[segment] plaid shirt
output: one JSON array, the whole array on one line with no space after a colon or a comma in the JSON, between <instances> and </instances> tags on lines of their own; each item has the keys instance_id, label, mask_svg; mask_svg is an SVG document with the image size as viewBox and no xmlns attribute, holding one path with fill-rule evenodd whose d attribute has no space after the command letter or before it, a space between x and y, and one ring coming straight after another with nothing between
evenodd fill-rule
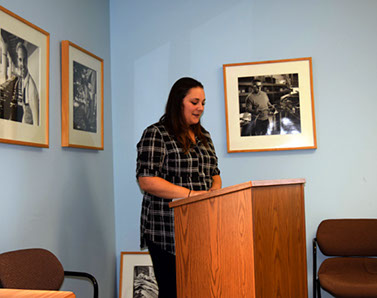
<instances>
[{"instance_id":1,"label":"plaid shirt","mask_svg":"<svg viewBox=\"0 0 377 298\"><path fill-rule=\"evenodd\" d=\"M157 123L146 128L137 146L138 153L136 175L138 177L160 177L174 184L193 190L209 190L212 185L212 177L221 174L217 166L218 161L212 141L209 132L203 131L208 140L208 148L196 137L196 144L193 144L188 154L183 153L182 146L174 136L170 135L161 123ZM141 217L141 248L146 248L146 240L150 240L167 252L175 254L174 226L174 216L173 211L169 206L170 200L157 197L145 192L143 197Z\"/></svg>"}]
</instances>

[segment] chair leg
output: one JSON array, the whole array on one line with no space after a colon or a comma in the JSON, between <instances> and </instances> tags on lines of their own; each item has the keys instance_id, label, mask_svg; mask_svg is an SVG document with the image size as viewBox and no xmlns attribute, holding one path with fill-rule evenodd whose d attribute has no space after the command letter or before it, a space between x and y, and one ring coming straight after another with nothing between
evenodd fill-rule
<instances>
[{"instance_id":1,"label":"chair leg","mask_svg":"<svg viewBox=\"0 0 377 298\"><path fill-rule=\"evenodd\" d=\"M313 298L316 298L317 296L317 282L315 278L313 278Z\"/></svg>"},{"instance_id":2,"label":"chair leg","mask_svg":"<svg viewBox=\"0 0 377 298\"><path fill-rule=\"evenodd\" d=\"M317 296L317 285L318 281L317 274L317 242L316 238L313 238L312 242L313 252L313 298L316 298Z\"/></svg>"},{"instance_id":3,"label":"chair leg","mask_svg":"<svg viewBox=\"0 0 377 298\"><path fill-rule=\"evenodd\" d=\"M318 298L321 298L321 289L320 284L318 279L316 283L317 287Z\"/></svg>"}]
</instances>

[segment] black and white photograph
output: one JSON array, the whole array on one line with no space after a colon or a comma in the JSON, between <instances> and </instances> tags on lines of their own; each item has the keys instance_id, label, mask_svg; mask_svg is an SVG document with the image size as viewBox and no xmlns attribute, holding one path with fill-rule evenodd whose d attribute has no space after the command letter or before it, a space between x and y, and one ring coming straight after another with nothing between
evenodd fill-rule
<instances>
[{"instance_id":1,"label":"black and white photograph","mask_svg":"<svg viewBox=\"0 0 377 298\"><path fill-rule=\"evenodd\" d=\"M41 147L48 147L48 123L49 55L49 33L48 33L4 8L0 5L0 17L1 21L0 28L0 121L3 129L0 133L0 141L2 142Z\"/></svg>"},{"instance_id":2,"label":"black and white photograph","mask_svg":"<svg viewBox=\"0 0 377 298\"><path fill-rule=\"evenodd\" d=\"M158 288L153 269L152 261L149 252L135 251L129 252L121 252L120 269L119 298L158 298Z\"/></svg>"},{"instance_id":3,"label":"black and white photograph","mask_svg":"<svg viewBox=\"0 0 377 298\"><path fill-rule=\"evenodd\" d=\"M0 118L6 120L15 121L31 125L39 125L39 88L37 84L39 77L39 71L37 67L39 64L39 50L37 46L3 29L0 30L1 35L0 40L1 45L0 76Z\"/></svg>"},{"instance_id":4,"label":"black and white photograph","mask_svg":"<svg viewBox=\"0 0 377 298\"><path fill-rule=\"evenodd\" d=\"M133 293L133 298L158 298L158 288L153 269L153 266L135 266L134 269Z\"/></svg>"},{"instance_id":5,"label":"black and white photograph","mask_svg":"<svg viewBox=\"0 0 377 298\"><path fill-rule=\"evenodd\" d=\"M73 100L73 125L74 129L89 132L97 133L97 93L96 95L97 87L97 76L96 71L90 68L75 61L73 61L73 93L74 91Z\"/></svg>"},{"instance_id":6,"label":"black and white photograph","mask_svg":"<svg viewBox=\"0 0 377 298\"><path fill-rule=\"evenodd\" d=\"M290 59L227 64L223 64L225 102L226 107L227 140L228 152L268 151L281 150L316 149L315 119L313 91L312 68L312 61L311 57Z\"/></svg>"},{"instance_id":7,"label":"black and white photograph","mask_svg":"<svg viewBox=\"0 0 377 298\"><path fill-rule=\"evenodd\" d=\"M104 131L103 127L104 121L104 115L103 111L104 101L103 95L104 75L103 71L104 65L103 59L75 44L67 40L61 41L62 66L62 147L72 147L85 149L104 150Z\"/></svg>"},{"instance_id":8,"label":"black and white photograph","mask_svg":"<svg viewBox=\"0 0 377 298\"><path fill-rule=\"evenodd\" d=\"M240 133L241 137L264 135L272 135L295 134L301 133L300 109L299 82L297 73L285 74L262 76L248 77L242 77L238 78L240 117Z\"/></svg>"}]
</instances>

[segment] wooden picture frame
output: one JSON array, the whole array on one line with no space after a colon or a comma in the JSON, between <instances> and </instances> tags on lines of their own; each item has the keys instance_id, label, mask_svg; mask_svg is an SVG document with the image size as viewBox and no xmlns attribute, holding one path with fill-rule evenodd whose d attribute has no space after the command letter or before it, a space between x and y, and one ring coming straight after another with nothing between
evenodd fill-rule
<instances>
[{"instance_id":1,"label":"wooden picture frame","mask_svg":"<svg viewBox=\"0 0 377 298\"><path fill-rule=\"evenodd\" d=\"M158 298L158 288L156 280L154 274L153 267L150 255L148 252L121 252L120 276L119 289L119 298L143 298L141 297ZM141 294L146 291L148 295Z\"/></svg>"},{"instance_id":2,"label":"wooden picture frame","mask_svg":"<svg viewBox=\"0 0 377 298\"><path fill-rule=\"evenodd\" d=\"M104 64L102 59L68 40L61 41L62 61L62 147L71 147L100 150L104 150L104 78L103 70Z\"/></svg>"},{"instance_id":3,"label":"wooden picture frame","mask_svg":"<svg viewBox=\"0 0 377 298\"><path fill-rule=\"evenodd\" d=\"M49 33L40 28L0 5L0 123L0 142L21 145L40 147L49 147L49 58L50 37Z\"/></svg>"},{"instance_id":4,"label":"wooden picture frame","mask_svg":"<svg viewBox=\"0 0 377 298\"><path fill-rule=\"evenodd\" d=\"M227 149L229 153L236 152L311 149L317 149L316 138L312 70L312 58L303 58L245 63L227 64L223 65L224 84L227 132Z\"/></svg>"}]
</instances>

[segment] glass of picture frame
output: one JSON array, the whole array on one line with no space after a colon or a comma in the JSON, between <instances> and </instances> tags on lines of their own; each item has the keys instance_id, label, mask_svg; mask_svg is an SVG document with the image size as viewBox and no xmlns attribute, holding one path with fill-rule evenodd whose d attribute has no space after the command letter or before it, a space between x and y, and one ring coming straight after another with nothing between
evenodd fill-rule
<instances>
[{"instance_id":1,"label":"glass of picture frame","mask_svg":"<svg viewBox=\"0 0 377 298\"><path fill-rule=\"evenodd\" d=\"M103 72L103 59L97 56L77 45L67 40L61 41L62 55L62 147L71 147L100 150L104 150L104 114L103 107L104 103L103 92L104 85Z\"/></svg>"},{"instance_id":2,"label":"glass of picture frame","mask_svg":"<svg viewBox=\"0 0 377 298\"><path fill-rule=\"evenodd\" d=\"M149 252L121 252L120 276L119 289L119 298L144 298L142 297L154 298L158 298L158 288L153 269L151 258Z\"/></svg>"},{"instance_id":3,"label":"glass of picture frame","mask_svg":"<svg viewBox=\"0 0 377 298\"><path fill-rule=\"evenodd\" d=\"M40 147L49 147L49 51L50 37L49 33L3 7L0 5L0 57L0 142Z\"/></svg>"},{"instance_id":4,"label":"glass of picture frame","mask_svg":"<svg viewBox=\"0 0 377 298\"><path fill-rule=\"evenodd\" d=\"M227 134L227 152L265 151L284 150L317 149L316 138L312 70L312 58L306 58L227 64L223 65Z\"/></svg>"}]
</instances>

